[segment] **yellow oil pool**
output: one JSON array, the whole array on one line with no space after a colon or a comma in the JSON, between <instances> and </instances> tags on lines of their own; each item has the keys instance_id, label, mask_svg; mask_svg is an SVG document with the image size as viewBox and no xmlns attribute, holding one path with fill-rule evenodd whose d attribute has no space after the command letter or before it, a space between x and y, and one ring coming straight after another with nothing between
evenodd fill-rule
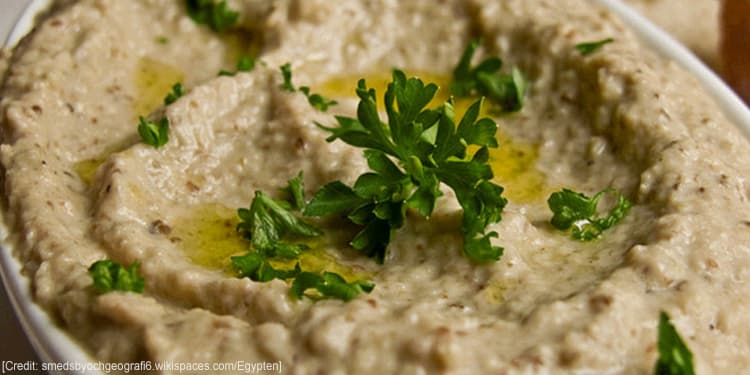
<instances>
[{"instance_id":1,"label":"yellow oil pool","mask_svg":"<svg viewBox=\"0 0 750 375\"><path fill-rule=\"evenodd\" d=\"M134 110L137 115L145 116L163 104L164 97L171 91L173 84L184 81L184 73L178 68L174 66L149 57L142 57L138 63L135 74L135 78L136 94L134 104Z\"/></svg>"},{"instance_id":2,"label":"yellow oil pool","mask_svg":"<svg viewBox=\"0 0 750 375\"><path fill-rule=\"evenodd\" d=\"M235 274L231 268L231 256L242 255L252 250L250 242L239 235L236 231L236 227L239 221L235 210L219 204L204 204L190 209L171 223L172 229L170 237L179 238L178 245L193 263L212 269L223 270L229 274ZM298 261L303 271L319 273L325 271L336 272L349 281L367 279L372 275L348 265L343 264L325 250L330 242L328 238L322 237L304 242L310 248L303 252L298 260L273 260L269 261L275 268L286 269L292 269Z\"/></svg>"}]
</instances>

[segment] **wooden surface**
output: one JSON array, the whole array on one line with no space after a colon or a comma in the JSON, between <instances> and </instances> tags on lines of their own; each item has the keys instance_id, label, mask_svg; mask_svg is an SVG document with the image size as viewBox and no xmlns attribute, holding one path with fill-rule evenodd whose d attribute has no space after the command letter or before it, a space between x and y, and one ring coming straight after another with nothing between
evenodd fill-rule
<instances>
[{"instance_id":1,"label":"wooden surface","mask_svg":"<svg viewBox=\"0 0 750 375\"><path fill-rule=\"evenodd\" d=\"M750 0L724 0L721 14L722 28L722 36L720 45L722 62L722 73L725 79L743 98L746 102L750 102Z\"/></svg>"}]
</instances>

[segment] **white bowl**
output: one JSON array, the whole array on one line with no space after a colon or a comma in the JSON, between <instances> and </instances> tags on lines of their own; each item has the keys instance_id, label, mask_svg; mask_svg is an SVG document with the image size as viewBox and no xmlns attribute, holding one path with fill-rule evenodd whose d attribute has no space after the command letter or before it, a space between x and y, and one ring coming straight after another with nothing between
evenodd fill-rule
<instances>
[{"instance_id":1,"label":"white bowl","mask_svg":"<svg viewBox=\"0 0 750 375\"><path fill-rule=\"evenodd\" d=\"M47 362L78 364L91 363L92 358L60 328L51 321L46 313L34 303L27 278L22 275L20 262L12 256L9 245L3 241L0 251L0 273L11 302L28 337L41 360ZM715 100L730 121L737 125L749 139L750 137L750 111L726 84L687 49L666 33L618 0L589 0L598 3L614 12L649 46L667 58L675 61L685 69L693 74ZM13 46L27 33L32 29L35 15L49 4L51 0L33 0L13 27L5 45ZM57 372L51 370L51 374L101 374L101 372L89 369ZM0 222L0 237L5 239L7 231ZM0 25L0 30L7 30L11 25Z\"/></svg>"}]
</instances>

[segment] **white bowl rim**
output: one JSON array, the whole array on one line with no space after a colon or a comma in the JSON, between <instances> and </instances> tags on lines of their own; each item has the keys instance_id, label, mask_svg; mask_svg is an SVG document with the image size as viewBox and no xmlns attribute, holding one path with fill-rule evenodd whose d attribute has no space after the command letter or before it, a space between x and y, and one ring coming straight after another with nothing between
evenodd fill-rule
<instances>
[{"instance_id":1,"label":"white bowl rim","mask_svg":"<svg viewBox=\"0 0 750 375\"><path fill-rule=\"evenodd\" d=\"M9 301L22 328L41 362L60 364L89 364L94 363L93 358L64 330L54 323L49 314L35 302L31 292L31 285L29 279L21 273L22 267L21 262L12 255L11 247L8 241L8 229L0 211L0 269L0 277L6 289ZM4 45L8 47L14 46L28 33L33 29L36 16L48 8L53 0L32 0L25 8L11 30ZM100 375L103 373L95 369L83 369L60 371L49 371L50 374Z\"/></svg>"},{"instance_id":2,"label":"white bowl rim","mask_svg":"<svg viewBox=\"0 0 750 375\"><path fill-rule=\"evenodd\" d=\"M25 332L40 359L45 362L66 363L93 363L92 357L61 328L53 323L46 311L36 304L31 293L29 280L21 272L21 263L13 256L7 241L7 229L1 220L0 225L0 277L8 293L8 297ZM692 74L716 102L726 117L740 129L746 137L750 140L750 110L738 96L719 77L688 49L620 0L589 0L608 9L618 16L647 46L669 59L674 61ZM47 8L53 0L32 0L15 24L4 45L15 46L33 27L36 15ZM54 374L73 374L100 375L101 371L89 370L50 372Z\"/></svg>"}]
</instances>

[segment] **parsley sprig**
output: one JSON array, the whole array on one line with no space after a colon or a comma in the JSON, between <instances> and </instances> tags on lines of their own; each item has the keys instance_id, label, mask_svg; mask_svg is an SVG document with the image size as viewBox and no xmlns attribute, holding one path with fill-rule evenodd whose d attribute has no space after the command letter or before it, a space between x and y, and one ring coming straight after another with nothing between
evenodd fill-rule
<instances>
[{"instance_id":1,"label":"parsley sprig","mask_svg":"<svg viewBox=\"0 0 750 375\"><path fill-rule=\"evenodd\" d=\"M659 357L655 365L654 372L655 375L694 375L693 357L691 352L685 344L672 324L668 315L662 311L660 317L658 331L658 345Z\"/></svg>"},{"instance_id":2,"label":"parsley sprig","mask_svg":"<svg viewBox=\"0 0 750 375\"><path fill-rule=\"evenodd\" d=\"M238 215L241 221L237 227L238 233L251 240L253 247L257 252L270 257L278 257L290 259L296 259L302 251L306 249L306 245L282 240L282 237L296 236L307 237L314 237L323 234L320 230L308 224L290 212L291 206L288 202L275 200L262 191L257 191L249 209L243 208L238 209Z\"/></svg>"},{"instance_id":3,"label":"parsley sprig","mask_svg":"<svg viewBox=\"0 0 750 375\"><path fill-rule=\"evenodd\" d=\"M309 248L304 244L290 242L288 238L320 236L322 232L295 215L294 211L304 209L305 205L303 177L301 171L295 178L289 180L288 185L284 190L289 197L289 202L270 198L267 194L257 190L249 209L242 208L238 210L238 215L241 220L237 227L239 233L250 240L254 251L244 255L231 257L232 266L239 271L240 277L248 277L253 281L266 282L276 279L294 280L290 291L295 298L303 298L307 289L314 289L318 292L317 297L342 299L347 302L363 291L369 293L375 285L367 281L356 281L349 283L341 276L330 271L319 274L303 271L298 261L293 269L277 269L270 263L271 259L298 259L302 252Z\"/></svg>"},{"instance_id":4,"label":"parsley sprig","mask_svg":"<svg viewBox=\"0 0 750 375\"><path fill-rule=\"evenodd\" d=\"M136 262L127 267L108 259L95 261L89 268L88 271L93 280L93 284L96 290L101 293L107 293L113 291L128 291L137 293L141 293L144 289L145 283L145 279L138 274L139 264L140 263Z\"/></svg>"},{"instance_id":5,"label":"parsley sprig","mask_svg":"<svg viewBox=\"0 0 750 375\"><path fill-rule=\"evenodd\" d=\"M339 181L331 182L319 190L304 210L306 216L325 216L343 214L347 219L363 228L351 241L352 246L382 263L394 230L403 226L408 208L412 208L421 216L429 218L441 193L439 188L441 181L453 189L464 212L462 228L464 239L464 252L468 258L480 262L498 260L504 249L490 244L490 238L498 236L496 232L485 233L486 226L501 220L501 213L507 202L502 196L503 188L491 182L493 173L488 163L488 147L497 147L495 122L487 118L478 119L483 100L475 101L456 127L451 100L436 110L425 108L435 95L438 86L431 83L426 85L418 78L407 78L403 72L396 70L384 96L388 124L381 122L377 109L375 90L367 87L364 79L359 80L356 92L360 99L356 119L337 115L338 127L318 126L332 134L326 139L330 142L338 139L353 146L365 148L364 155L372 172L365 173L350 187ZM470 156L467 151L469 144L481 147Z\"/></svg>"},{"instance_id":6,"label":"parsley sprig","mask_svg":"<svg viewBox=\"0 0 750 375\"><path fill-rule=\"evenodd\" d=\"M632 205L622 194L614 189L604 189L592 197L567 189L563 189L550 195L548 205L553 213L551 223L556 229L567 230L572 227L571 235L574 239L582 241L589 241L600 237L602 232L618 223L629 211ZM603 217L598 217L597 208L599 200L607 193L617 193L617 202L607 215Z\"/></svg>"},{"instance_id":7,"label":"parsley sprig","mask_svg":"<svg viewBox=\"0 0 750 375\"><path fill-rule=\"evenodd\" d=\"M295 215L293 211L302 209L304 205L304 189L302 172L288 182L288 186L285 190L291 197L291 205L288 201L272 199L268 194L257 190L249 208L240 208L237 212L240 221L237 227L238 233L251 241L254 250L259 254L265 257L272 258L297 259L302 251L306 250L307 246L301 243L291 243L289 239L320 236L322 232Z\"/></svg>"},{"instance_id":8,"label":"parsley sprig","mask_svg":"<svg viewBox=\"0 0 750 375\"><path fill-rule=\"evenodd\" d=\"M235 25L239 17L239 13L228 6L226 0L218 2L214 0L185 0L185 2L189 16L198 24L204 24L210 27L213 31L221 33L229 29Z\"/></svg>"},{"instance_id":9,"label":"parsley sprig","mask_svg":"<svg viewBox=\"0 0 750 375\"><path fill-rule=\"evenodd\" d=\"M518 68L513 68L510 74L499 73L504 63L499 57L488 57L473 68L471 64L472 59L480 43L477 39L468 44L453 72L453 79L450 86L451 93L457 97L465 97L477 95L484 96L501 106L503 113L520 111L523 105L527 86L526 80Z\"/></svg>"}]
</instances>

